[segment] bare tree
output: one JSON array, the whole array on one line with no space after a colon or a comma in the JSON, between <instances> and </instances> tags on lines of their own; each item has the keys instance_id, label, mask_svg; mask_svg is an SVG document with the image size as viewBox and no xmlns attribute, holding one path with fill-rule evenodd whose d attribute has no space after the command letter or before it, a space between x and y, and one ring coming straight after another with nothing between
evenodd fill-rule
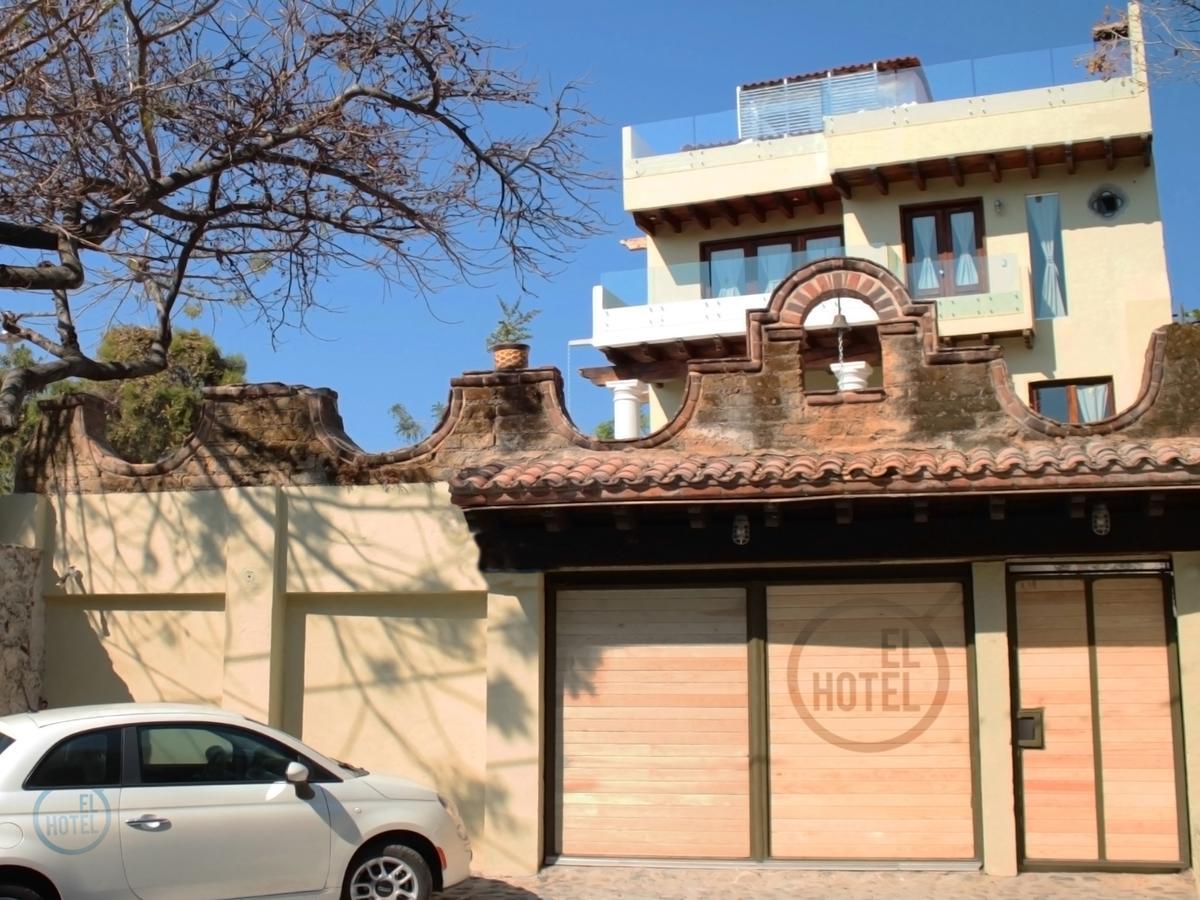
<instances>
[{"instance_id":1,"label":"bare tree","mask_svg":"<svg viewBox=\"0 0 1200 900\"><path fill-rule=\"evenodd\" d=\"M1151 78L1192 79L1200 75L1200 0L1141 0L1138 4L1146 58L1146 76ZM1094 29L1095 50L1088 61L1089 70L1107 76L1127 74L1130 68L1129 23L1123 3L1120 9L1107 8L1104 18Z\"/></svg>"},{"instance_id":2,"label":"bare tree","mask_svg":"<svg viewBox=\"0 0 1200 900\"><path fill-rule=\"evenodd\" d=\"M450 0L9 0L0 11L0 242L11 258L0 266L0 287L22 291L0 314L3 337L37 346L45 361L6 369L0 381L0 435L16 428L26 395L72 375L98 381L141 377L165 368L174 313L223 302L253 310L274 328L299 324L318 302L317 283L343 268L372 267L383 277L421 292L510 263L521 276L544 271L596 227L589 192L596 182L582 151L591 123L570 87L552 97L495 60L503 49L472 35ZM156 338L145 358L123 363L91 359L80 346L73 304L148 303L156 321Z\"/></svg>"}]
</instances>

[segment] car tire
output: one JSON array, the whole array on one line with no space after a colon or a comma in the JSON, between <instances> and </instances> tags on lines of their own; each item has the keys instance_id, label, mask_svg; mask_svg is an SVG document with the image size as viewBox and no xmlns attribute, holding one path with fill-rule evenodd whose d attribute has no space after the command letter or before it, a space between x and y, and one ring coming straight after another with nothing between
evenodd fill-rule
<instances>
[{"instance_id":1,"label":"car tire","mask_svg":"<svg viewBox=\"0 0 1200 900\"><path fill-rule=\"evenodd\" d=\"M7 883L0 885L0 900L47 900L46 896L34 889L21 884Z\"/></svg>"},{"instance_id":2,"label":"car tire","mask_svg":"<svg viewBox=\"0 0 1200 900\"><path fill-rule=\"evenodd\" d=\"M351 863L342 894L342 900L428 900L432 894L433 879L428 865L420 853L411 847L399 844L388 844L365 848L357 854ZM375 885L387 885L387 891L377 890Z\"/></svg>"}]
</instances>

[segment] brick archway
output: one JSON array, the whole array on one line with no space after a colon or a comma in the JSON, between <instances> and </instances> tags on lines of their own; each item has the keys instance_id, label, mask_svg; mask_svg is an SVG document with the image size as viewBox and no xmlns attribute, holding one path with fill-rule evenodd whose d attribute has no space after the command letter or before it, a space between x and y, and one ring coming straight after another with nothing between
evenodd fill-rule
<instances>
[{"instance_id":1,"label":"brick archway","mask_svg":"<svg viewBox=\"0 0 1200 900\"><path fill-rule=\"evenodd\" d=\"M921 316L915 309L904 285L888 270L870 261L856 258L832 258L815 262L796 271L777 288L770 301L769 311L780 325L802 327L807 315L822 301L837 296L858 298L873 308L881 323L905 319L919 321Z\"/></svg>"}]
</instances>

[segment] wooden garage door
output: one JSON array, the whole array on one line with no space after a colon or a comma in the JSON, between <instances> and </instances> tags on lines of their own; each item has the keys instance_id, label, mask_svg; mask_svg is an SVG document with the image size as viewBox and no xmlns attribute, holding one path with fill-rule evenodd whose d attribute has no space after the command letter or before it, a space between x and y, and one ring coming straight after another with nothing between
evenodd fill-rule
<instances>
[{"instance_id":1,"label":"wooden garage door","mask_svg":"<svg viewBox=\"0 0 1200 900\"><path fill-rule=\"evenodd\" d=\"M1154 576L1021 579L1015 585L1018 713L1028 722L1041 721L1040 732L1020 752L1024 860L1057 861L1180 865L1183 856L1177 782L1175 700L1162 580Z\"/></svg>"},{"instance_id":2,"label":"wooden garage door","mask_svg":"<svg viewBox=\"0 0 1200 900\"><path fill-rule=\"evenodd\" d=\"M960 860L975 857L972 787L971 718L961 584L955 583L780 586L768 588L770 777L770 836L772 856L794 858Z\"/></svg>"},{"instance_id":3,"label":"wooden garage door","mask_svg":"<svg viewBox=\"0 0 1200 900\"><path fill-rule=\"evenodd\" d=\"M694 590L566 591L557 594L558 801L559 851L564 856L743 858L749 855L749 737L745 593L739 589Z\"/></svg>"}]
</instances>

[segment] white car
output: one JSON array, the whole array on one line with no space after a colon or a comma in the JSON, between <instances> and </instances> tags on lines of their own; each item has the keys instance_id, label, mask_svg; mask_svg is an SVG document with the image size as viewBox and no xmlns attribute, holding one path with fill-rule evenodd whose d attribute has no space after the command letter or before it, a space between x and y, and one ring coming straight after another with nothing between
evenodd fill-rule
<instances>
[{"instance_id":1,"label":"white car","mask_svg":"<svg viewBox=\"0 0 1200 900\"><path fill-rule=\"evenodd\" d=\"M261 897L319 900L421 900L468 877L471 851L466 831L452 803L431 790L406 780L372 774L325 757L286 734L216 708L190 705L121 704L49 710L0 718L0 900L208 900Z\"/></svg>"}]
</instances>

